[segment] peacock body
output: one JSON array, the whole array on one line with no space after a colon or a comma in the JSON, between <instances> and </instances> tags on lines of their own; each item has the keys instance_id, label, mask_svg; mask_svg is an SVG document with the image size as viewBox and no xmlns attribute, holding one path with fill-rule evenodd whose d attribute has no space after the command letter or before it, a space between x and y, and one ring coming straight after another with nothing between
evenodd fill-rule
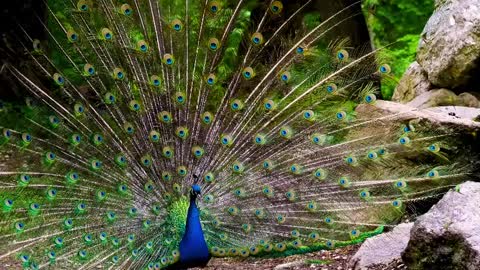
<instances>
[{"instance_id":1,"label":"peacock body","mask_svg":"<svg viewBox=\"0 0 480 270\"><path fill-rule=\"evenodd\" d=\"M433 128L419 119L406 119L401 112L359 117L356 107L374 108L379 78L389 77L390 68L380 50L352 47L346 39L330 35L335 29L358 15L358 2L322 19L308 12L314 1L289 2L240 0L166 1L112 0L48 1L47 5L48 21L36 17L48 35L42 41L26 31L18 31L18 41L32 62L28 65L7 64L6 69L28 94L24 107L2 102L1 112L0 181L1 214L0 258L17 258L26 269L58 269L63 267L86 269L102 266L112 269L157 269L180 263L205 263L210 256L281 256L357 243L399 220L409 204L435 196L467 178L472 168L457 156L456 131Z\"/></svg>"}]
</instances>

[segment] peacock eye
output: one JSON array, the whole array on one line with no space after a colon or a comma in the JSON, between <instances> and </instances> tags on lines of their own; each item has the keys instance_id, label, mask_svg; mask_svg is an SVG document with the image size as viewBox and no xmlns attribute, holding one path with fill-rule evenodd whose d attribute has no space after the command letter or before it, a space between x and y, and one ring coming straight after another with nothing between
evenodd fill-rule
<instances>
[{"instance_id":1,"label":"peacock eye","mask_svg":"<svg viewBox=\"0 0 480 270\"><path fill-rule=\"evenodd\" d=\"M40 40L36 39L34 39L32 43L33 47L34 50L38 52L42 52L42 46Z\"/></svg>"},{"instance_id":2,"label":"peacock eye","mask_svg":"<svg viewBox=\"0 0 480 270\"><path fill-rule=\"evenodd\" d=\"M273 14L279 14L283 9L283 5L281 1L273 1L270 6L270 9Z\"/></svg>"},{"instance_id":3,"label":"peacock eye","mask_svg":"<svg viewBox=\"0 0 480 270\"><path fill-rule=\"evenodd\" d=\"M338 120L342 120L345 119L346 115L346 113L342 111L341 112L337 112L336 117Z\"/></svg>"},{"instance_id":4,"label":"peacock eye","mask_svg":"<svg viewBox=\"0 0 480 270\"><path fill-rule=\"evenodd\" d=\"M391 68L388 64L384 64L379 67L379 72L382 74L389 74L391 72Z\"/></svg>"},{"instance_id":5,"label":"peacock eye","mask_svg":"<svg viewBox=\"0 0 480 270\"><path fill-rule=\"evenodd\" d=\"M402 145L407 145L410 141L411 140L407 137L402 137L399 139L399 143Z\"/></svg>"},{"instance_id":6,"label":"peacock eye","mask_svg":"<svg viewBox=\"0 0 480 270\"><path fill-rule=\"evenodd\" d=\"M367 94L364 98L364 101L368 104L373 104L376 100L376 98L375 94L370 94L368 96Z\"/></svg>"},{"instance_id":7,"label":"peacock eye","mask_svg":"<svg viewBox=\"0 0 480 270\"><path fill-rule=\"evenodd\" d=\"M174 31L179 32L183 29L183 25L182 21L178 19L173 19L175 20L171 21L170 26Z\"/></svg>"},{"instance_id":8,"label":"peacock eye","mask_svg":"<svg viewBox=\"0 0 480 270\"><path fill-rule=\"evenodd\" d=\"M286 71L282 73L281 72L280 77L281 81L285 83L288 83L291 78L291 76L290 72Z\"/></svg>"},{"instance_id":9,"label":"peacock eye","mask_svg":"<svg viewBox=\"0 0 480 270\"><path fill-rule=\"evenodd\" d=\"M72 31L69 31L67 34L68 38L70 42L74 42L78 41L78 34Z\"/></svg>"},{"instance_id":10,"label":"peacock eye","mask_svg":"<svg viewBox=\"0 0 480 270\"><path fill-rule=\"evenodd\" d=\"M136 46L137 50L143 53L146 53L148 51L149 47L145 40L138 40Z\"/></svg>"},{"instance_id":11,"label":"peacock eye","mask_svg":"<svg viewBox=\"0 0 480 270\"><path fill-rule=\"evenodd\" d=\"M207 84L211 86L215 84L216 82L216 75L212 73L210 73L206 78L206 80Z\"/></svg>"},{"instance_id":12,"label":"peacock eye","mask_svg":"<svg viewBox=\"0 0 480 270\"><path fill-rule=\"evenodd\" d=\"M120 12L125 15L128 16L130 16L132 14L132 10L130 6L131 5L125 4L123 4L120 8Z\"/></svg>"},{"instance_id":13,"label":"peacock eye","mask_svg":"<svg viewBox=\"0 0 480 270\"><path fill-rule=\"evenodd\" d=\"M87 63L87 64L84 65L84 75L89 76L91 76L95 74L95 69L92 65Z\"/></svg>"},{"instance_id":14,"label":"peacock eye","mask_svg":"<svg viewBox=\"0 0 480 270\"><path fill-rule=\"evenodd\" d=\"M348 59L349 57L349 53L345 50L342 50L338 51L336 55L338 60L340 61L344 61Z\"/></svg>"},{"instance_id":15,"label":"peacock eye","mask_svg":"<svg viewBox=\"0 0 480 270\"><path fill-rule=\"evenodd\" d=\"M220 43L218 39L216 38L210 38L208 42L208 47L211 51L215 51L220 48Z\"/></svg>"},{"instance_id":16,"label":"peacock eye","mask_svg":"<svg viewBox=\"0 0 480 270\"><path fill-rule=\"evenodd\" d=\"M169 54L165 54L163 57L163 62L168 65L169 65L169 66L174 64L174 60L173 55Z\"/></svg>"},{"instance_id":17,"label":"peacock eye","mask_svg":"<svg viewBox=\"0 0 480 270\"><path fill-rule=\"evenodd\" d=\"M10 199L5 199L4 201L4 205L7 207L12 207L13 205L13 201Z\"/></svg>"},{"instance_id":18,"label":"peacock eye","mask_svg":"<svg viewBox=\"0 0 480 270\"><path fill-rule=\"evenodd\" d=\"M248 80L252 79L255 75L255 73L252 67L247 67L243 69L242 74L245 79Z\"/></svg>"},{"instance_id":19,"label":"peacock eye","mask_svg":"<svg viewBox=\"0 0 480 270\"><path fill-rule=\"evenodd\" d=\"M254 33L251 37L251 42L255 45L259 45L263 43L264 39L262 34L258 32Z\"/></svg>"},{"instance_id":20,"label":"peacock eye","mask_svg":"<svg viewBox=\"0 0 480 270\"><path fill-rule=\"evenodd\" d=\"M113 36L112 31L111 33L110 29L106 28L102 28L101 31L101 37L103 37L103 39L108 41L112 40Z\"/></svg>"},{"instance_id":21,"label":"peacock eye","mask_svg":"<svg viewBox=\"0 0 480 270\"><path fill-rule=\"evenodd\" d=\"M7 139L10 138L12 133L11 130L7 129L4 129L3 132L3 134Z\"/></svg>"},{"instance_id":22,"label":"peacock eye","mask_svg":"<svg viewBox=\"0 0 480 270\"><path fill-rule=\"evenodd\" d=\"M56 83L56 84L61 86L64 85L65 81L64 77L60 74L59 73L55 73L53 76L53 78Z\"/></svg>"},{"instance_id":23,"label":"peacock eye","mask_svg":"<svg viewBox=\"0 0 480 270\"><path fill-rule=\"evenodd\" d=\"M26 142L31 142L32 138L30 134L26 133L22 134L22 139Z\"/></svg>"},{"instance_id":24,"label":"peacock eye","mask_svg":"<svg viewBox=\"0 0 480 270\"><path fill-rule=\"evenodd\" d=\"M220 9L220 6L218 2L216 1L211 1L209 4L210 8L210 12L213 14L217 13Z\"/></svg>"},{"instance_id":25,"label":"peacock eye","mask_svg":"<svg viewBox=\"0 0 480 270\"><path fill-rule=\"evenodd\" d=\"M244 108L243 107L244 105L242 101L238 99L235 99L231 101L230 106L231 110L234 111L239 111Z\"/></svg>"}]
</instances>

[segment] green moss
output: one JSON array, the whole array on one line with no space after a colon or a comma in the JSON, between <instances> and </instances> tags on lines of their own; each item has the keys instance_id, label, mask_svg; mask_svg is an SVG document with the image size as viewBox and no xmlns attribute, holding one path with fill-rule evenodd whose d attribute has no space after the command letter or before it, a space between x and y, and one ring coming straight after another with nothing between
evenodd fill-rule
<instances>
[{"instance_id":1,"label":"green moss","mask_svg":"<svg viewBox=\"0 0 480 270\"><path fill-rule=\"evenodd\" d=\"M389 46L385 53L392 68L391 77L383 78L381 92L384 99L391 99L393 92L398 81L402 76L410 63L414 61L416 56L415 52L419 42L420 36L425 24L432 13L434 8L434 0L415 0L411 1L395 0L388 1L384 0L365 0L363 3L363 8L371 32L374 45L378 48Z\"/></svg>"},{"instance_id":2,"label":"green moss","mask_svg":"<svg viewBox=\"0 0 480 270\"><path fill-rule=\"evenodd\" d=\"M331 263L333 261L327 260L319 260L314 259L310 260L305 260L306 265L307 264L311 264L326 265Z\"/></svg>"}]
</instances>

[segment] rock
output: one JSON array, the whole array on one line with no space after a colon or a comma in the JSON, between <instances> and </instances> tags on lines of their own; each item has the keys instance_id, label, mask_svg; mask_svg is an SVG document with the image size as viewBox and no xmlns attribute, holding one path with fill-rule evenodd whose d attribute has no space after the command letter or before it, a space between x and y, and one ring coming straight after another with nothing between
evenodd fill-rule
<instances>
[{"instance_id":1,"label":"rock","mask_svg":"<svg viewBox=\"0 0 480 270\"><path fill-rule=\"evenodd\" d=\"M402 256L404 263L411 269L479 269L480 265L480 236L479 232L480 228L480 183L471 182L467 182L458 186L457 191L451 190L427 213L417 219L411 231L411 236L407 247Z\"/></svg>"},{"instance_id":2,"label":"rock","mask_svg":"<svg viewBox=\"0 0 480 270\"><path fill-rule=\"evenodd\" d=\"M274 270L289 269L293 269L293 268L305 265L305 262L303 261L294 261L292 262L286 263L278 265L273 268Z\"/></svg>"},{"instance_id":3,"label":"rock","mask_svg":"<svg viewBox=\"0 0 480 270\"><path fill-rule=\"evenodd\" d=\"M429 81L434 85L444 88L453 89L466 84L475 71L479 69L476 65L480 59L480 0L436 0L436 10L427 23L422 33L417 53L417 61L423 69L427 72Z\"/></svg>"},{"instance_id":4,"label":"rock","mask_svg":"<svg viewBox=\"0 0 480 270\"><path fill-rule=\"evenodd\" d=\"M424 93L418 96L411 101L406 104L413 107L424 109L425 108L444 106L460 106L467 107L480 108L480 101L478 101L477 97L469 93L462 93L458 96L450 90L444 89L435 89Z\"/></svg>"},{"instance_id":5,"label":"rock","mask_svg":"<svg viewBox=\"0 0 480 270\"><path fill-rule=\"evenodd\" d=\"M406 104L410 106L422 109L426 108L439 106L456 105L461 105L459 99L456 94L449 90L445 89L436 89L424 93L418 96L411 101Z\"/></svg>"},{"instance_id":6,"label":"rock","mask_svg":"<svg viewBox=\"0 0 480 270\"><path fill-rule=\"evenodd\" d=\"M432 127L445 127L460 128L469 131L478 130L480 127L480 122L477 122L472 116L480 114L480 109L474 108L456 107L440 107L443 109L435 108L419 109L407 105L389 101L377 100L374 105L364 104L359 105L355 110L359 119L370 119L373 117L383 117L387 114L396 114L395 119L401 121L405 120L406 121L413 119L419 119L423 121L426 121L432 125ZM460 111L459 115L451 114L456 110ZM466 118L461 118L463 114Z\"/></svg>"},{"instance_id":7,"label":"rock","mask_svg":"<svg viewBox=\"0 0 480 270\"><path fill-rule=\"evenodd\" d=\"M466 93L466 92L458 95L458 97L463 105L463 106L468 107L480 108L480 102L477 98L477 97L470 93Z\"/></svg>"},{"instance_id":8,"label":"rock","mask_svg":"<svg viewBox=\"0 0 480 270\"><path fill-rule=\"evenodd\" d=\"M404 223L395 227L393 231L370 238L365 241L357 252L352 258L349 263L353 269L368 269L375 265L384 264L388 264L395 260L400 259L402 253L407 246L410 236L410 230L414 223Z\"/></svg>"},{"instance_id":9,"label":"rock","mask_svg":"<svg viewBox=\"0 0 480 270\"><path fill-rule=\"evenodd\" d=\"M432 88L431 84L427 77L427 73L423 69L417 62L413 62L408 68L399 82L393 94L392 101L403 103L407 103L416 97L426 92Z\"/></svg>"},{"instance_id":10,"label":"rock","mask_svg":"<svg viewBox=\"0 0 480 270\"><path fill-rule=\"evenodd\" d=\"M477 97L469 93L462 93L458 96L450 90L446 89L435 89L424 93L414 98L414 99L407 103L407 105L414 107L423 109L426 108L442 106L458 106L480 108L480 102Z\"/></svg>"},{"instance_id":11,"label":"rock","mask_svg":"<svg viewBox=\"0 0 480 270\"><path fill-rule=\"evenodd\" d=\"M480 108L463 107L459 106L442 106L440 107L436 107L427 109L428 111L441 114L446 114L454 117L473 120L473 121L480 116Z\"/></svg>"}]
</instances>

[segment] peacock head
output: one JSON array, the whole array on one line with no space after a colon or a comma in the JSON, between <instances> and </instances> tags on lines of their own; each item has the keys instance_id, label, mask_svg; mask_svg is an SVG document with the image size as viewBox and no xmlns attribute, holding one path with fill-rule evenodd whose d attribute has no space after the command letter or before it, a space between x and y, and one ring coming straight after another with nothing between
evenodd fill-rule
<instances>
[{"instance_id":1,"label":"peacock head","mask_svg":"<svg viewBox=\"0 0 480 270\"><path fill-rule=\"evenodd\" d=\"M201 192L201 187L199 185L195 184L193 185L192 186L192 190L191 188L190 196L192 199L196 199L199 194L200 196Z\"/></svg>"}]
</instances>

